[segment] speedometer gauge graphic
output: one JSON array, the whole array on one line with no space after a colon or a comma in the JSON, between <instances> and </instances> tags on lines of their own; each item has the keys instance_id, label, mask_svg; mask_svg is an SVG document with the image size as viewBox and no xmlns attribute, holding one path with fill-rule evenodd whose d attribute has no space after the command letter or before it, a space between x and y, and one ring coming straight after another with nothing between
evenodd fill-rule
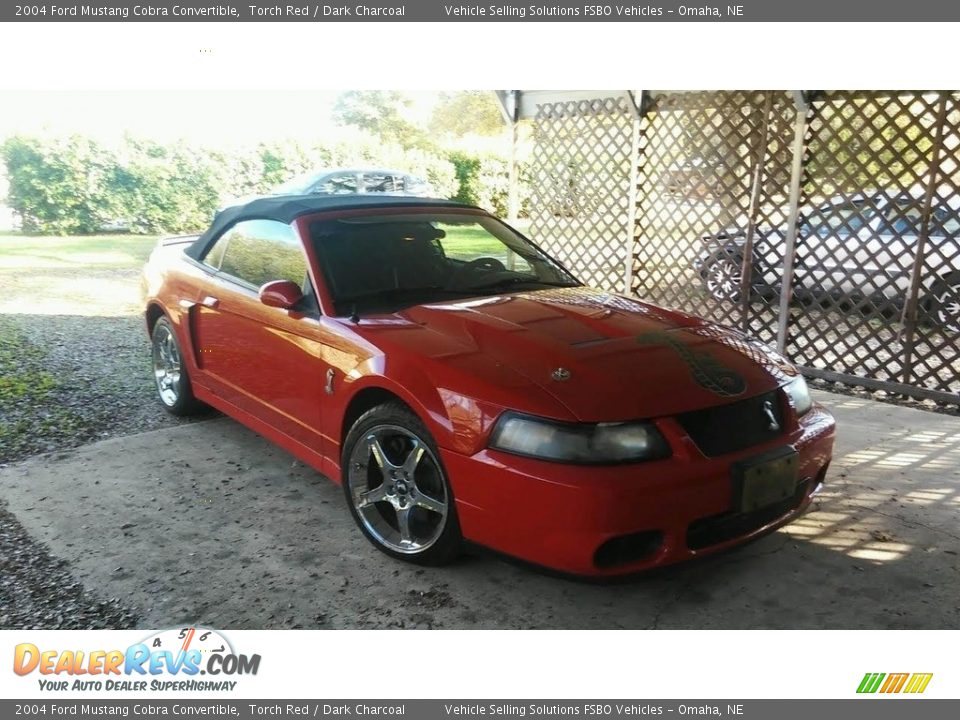
<instances>
[{"instance_id":1,"label":"speedometer gauge graphic","mask_svg":"<svg viewBox=\"0 0 960 720\"><path fill-rule=\"evenodd\" d=\"M196 626L190 627L172 628L160 631L144 639L143 642L153 651L167 651L172 653L174 657L192 650L199 651L203 658L215 653L234 654L231 642L219 632L209 628Z\"/></svg>"}]
</instances>

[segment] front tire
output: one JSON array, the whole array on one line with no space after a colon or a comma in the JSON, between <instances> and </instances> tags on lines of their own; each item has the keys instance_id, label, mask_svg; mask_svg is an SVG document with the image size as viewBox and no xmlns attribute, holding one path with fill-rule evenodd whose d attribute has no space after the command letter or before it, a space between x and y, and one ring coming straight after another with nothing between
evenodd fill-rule
<instances>
[{"instance_id":1,"label":"front tire","mask_svg":"<svg viewBox=\"0 0 960 720\"><path fill-rule=\"evenodd\" d=\"M175 416L187 416L195 414L204 409L204 405L194 397L189 375L177 337L168 318L162 317L155 322L151 336L153 371L158 398L166 411Z\"/></svg>"},{"instance_id":2,"label":"front tire","mask_svg":"<svg viewBox=\"0 0 960 720\"><path fill-rule=\"evenodd\" d=\"M398 401L372 408L361 416L347 434L341 460L344 493L353 518L365 536L377 549L393 558L424 565L440 565L450 562L459 554L462 542L453 495L435 443L428 430L416 415Z\"/></svg>"}]
</instances>

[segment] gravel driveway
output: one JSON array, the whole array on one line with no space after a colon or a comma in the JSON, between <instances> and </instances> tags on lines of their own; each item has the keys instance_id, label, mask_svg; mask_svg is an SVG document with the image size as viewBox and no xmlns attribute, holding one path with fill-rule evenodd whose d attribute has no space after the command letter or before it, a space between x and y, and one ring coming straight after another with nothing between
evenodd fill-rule
<instances>
[{"instance_id":1,"label":"gravel driveway","mask_svg":"<svg viewBox=\"0 0 960 720\"><path fill-rule=\"evenodd\" d=\"M149 347L139 317L35 316L0 316L0 374L4 379L0 389L7 394L0 410L0 466L45 451L53 461L73 447L109 437L174 425L177 421L163 411L153 399L147 354ZM45 546L33 539L4 504L0 492L0 628L129 628L138 625L138 616L120 600L86 588L71 573L66 563L50 554Z\"/></svg>"},{"instance_id":2,"label":"gravel driveway","mask_svg":"<svg viewBox=\"0 0 960 720\"><path fill-rule=\"evenodd\" d=\"M153 244L152 238L107 237L59 238L0 237L0 287L4 288L0 307L0 465L42 452L58 451L105 438L169 426L182 422L166 414L154 400L150 370L149 347L140 310L139 276L142 263Z\"/></svg>"},{"instance_id":3,"label":"gravel driveway","mask_svg":"<svg viewBox=\"0 0 960 720\"><path fill-rule=\"evenodd\" d=\"M165 413L156 402L150 372L149 345L139 311L139 268L151 239L95 239L96 243L109 246L100 253L79 254L73 244L83 247L82 239L65 240L38 238L0 238L0 284L5 290L0 305L0 468L43 452L53 461L75 447L103 439L186 423ZM139 617L120 600L88 589L71 574L69 567L28 534L6 506L0 492L0 628L122 628L136 625Z\"/></svg>"},{"instance_id":4,"label":"gravel driveway","mask_svg":"<svg viewBox=\"0 0 960 720\"><path fill-rule=\"evenodd\" d=\"M15 337L16 351L13 357L17 373L42 392L31 392L4 405L0 413L5 425L16 430L11 433L0 433L0 464L19 460L37 453L56 451L119 435L125 435L187 422L168 415L155 400L149 357L150 347L140 317L34 316L8 316L0 316L0 331L7 339Z\"/></svg>"},{"instance_id":5,"label":"gravel driveway","mask_svg":"<svg viewBox=\"0 0 960 720\"><path fill-rule=\"evenodd\" d=\"M137 626L139 617L116 598L104 598L87 590L70 572L65 561L53 557L44 546L33 540L0 500L0 629L14 628L29 629L122 629Z\"/></svg>"}]
</instances>

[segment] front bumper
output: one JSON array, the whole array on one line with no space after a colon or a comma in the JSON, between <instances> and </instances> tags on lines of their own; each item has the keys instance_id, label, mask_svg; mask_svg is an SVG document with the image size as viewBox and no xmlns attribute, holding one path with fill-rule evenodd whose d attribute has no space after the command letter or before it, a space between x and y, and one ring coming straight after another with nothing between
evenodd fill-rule
<instances>
[{"instance_id":1,"label":"front bumper","mask_svg":"<svg viewBox=\"0 0 960 720\"><path fill-rule=\"evenodd\" d=\"M675 420L668 418L656 422L675 452L671 458L634 465L593 467L571 466L515 456L488 448L470 457L446 450L440 450L455 497L461 529L467 540L519 559L565 573L597 577L623 575L703 556L744 542L780 527L804 512L823 480L831 458L835 431L833 416L817 405L774 441L711 459L701 453ZM733 512L732 464L787 444L798 452L799 481L793 498L747 515Z\"/></svg>"}]
</instances>

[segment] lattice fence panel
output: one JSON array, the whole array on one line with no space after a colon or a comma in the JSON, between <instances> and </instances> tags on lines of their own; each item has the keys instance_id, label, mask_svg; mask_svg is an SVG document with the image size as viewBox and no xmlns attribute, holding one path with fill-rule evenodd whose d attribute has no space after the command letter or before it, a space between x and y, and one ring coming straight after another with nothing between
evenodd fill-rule
<instances>
[{"instance_id":1,"label":"lattice fence panel","mask_svg":"<svg viewBox=\"0 0 960 720\"><path fill-rule=\"evenodd\" d=\"M534 122L534 148L531 173L533 186L531 232L535 241L573 270L584 283L604 289L623 291L628 249L627 235L630 213L630 183L633 146L633 116L624 98L608 98L595 100L540 104Z\"/></svg>"},{"instance_id":2,"label":"lattice fence panel","mask_svg":"<svg viewBox=\"0 0 960 720\"><path fill-rule=\"evenodd\" d=\"M946 392L957 392L957 321L938 322L936 317L951 314L956 303L956 285L940 289L958 263L956 96L930 92L828 92L814 103L805 138L804 182L796 249L793 306L786 350L805 367ZM907 301L915 284L919 302L916 311ZM951 109L954 124L945 125Z\"/></svg>"},{"instance_id":3,"label":"lattice fence panel","mask_svg":"<svg viewBox=\"0 0 960 720\"><path fill-rule=\"evenodd\" d=\"M932 390L957 394L960 390L960 93L949 93L942 97L940 132L934 139L937 163L936 170L931 179L929 211L926 217L926 239L920 264L918 324L913 342L908 348L909 372L905 379L908 384Z\"/></svg>"},{"instance_id":4,"label":"lattice fence panel","mask_svg":"<svg viewBox=\"0 0 960 720\"><path fill-rule=\"evenodd\" d=\"M785 229L787 220L793 119L795 115L790 97L784 92L735 91L704 93L663 93L655 95L646 109L640 135L632 291L639 297L735 326L769 342L775 338Z\"/></svg>"}]
</instances>

